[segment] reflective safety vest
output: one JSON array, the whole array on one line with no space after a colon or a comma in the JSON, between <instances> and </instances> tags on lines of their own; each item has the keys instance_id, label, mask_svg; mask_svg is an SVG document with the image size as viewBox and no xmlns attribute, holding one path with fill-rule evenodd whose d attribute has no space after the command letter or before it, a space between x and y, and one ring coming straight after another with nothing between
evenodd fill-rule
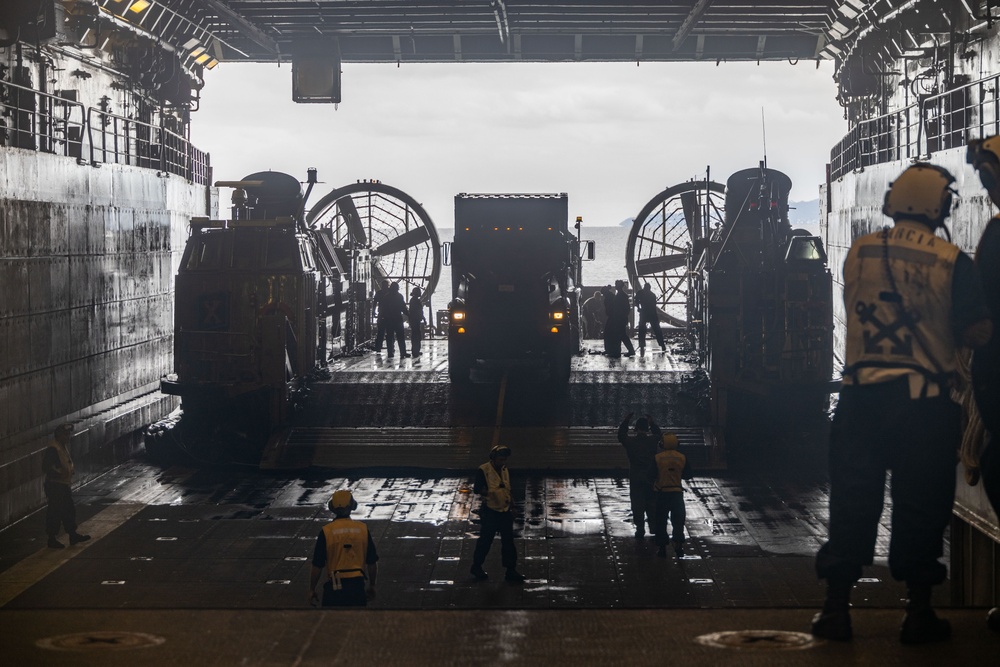
<instances>
[{"instance_id":1,"label":"reflective safety vest","mask_svg":"<svg viewBox=\"0 0 1000 667\"><path fill-rule=\"evenodd\" d=\"M951 328L952 280L955 263L960 251L958 247L937 236L925 225L902 219L891 228L858 238L851 247L844 265L844 294L846 317L846 363L843 380L845 384L877 384L908 376L911 398L938 396L946 390L957 368L956 346ZM894 293L889 271L898 293Z\"/></svg>"},{"instance_id":2,"label":"reflective safety vest","mask_svg":"<svg viewBox=\"0 0 1000 667\"><path fill-rule=\"evenodd\" d=\"M364 523L347 518L340 518L322 527L326 541L327 559L327 569L335 591L341 589L341 579L363 577L368 545L368 529Z\"/></svg>"},{"instance_id":3,"label":"reflective safety vest","mask_svg":"<svg viewBox=\"0 0 1000 667\"><path fill-rule=\"evenodd\" d=\"M663 450L655 456L658 474L653 488L658 492L666 492L683 491L681 483L682 475L686 462L686 456L676 450Z\"/></svg>"},{"instance_id":4,"label":"reflective safety vest","mask_svg":"<svg viewBox=\"0 0 1000 667\"><path fill-rule=\"evenodd\" d=\"M498 474L492 463L488 462L479 467L484 473L487 484L487 491L485 503L487 507L499 512L504 512L510 510L512 503L512 496L508 469L504 466Z\"/></svg>"},{"instance_id":5,"label":"reflective safety vest","mask_svg":"<svg viewBox=\"0 0 1000 667\"><path fill-rule=\"evenodd\" d=\"M48 447L54 449L58 455L61 472L57 473L51 472L47 474L47 481L68 485L72 484L72 479L74 472L74 465L68 450L63 444L56 440L51 440Z\"/></svg>"}]
</instances>

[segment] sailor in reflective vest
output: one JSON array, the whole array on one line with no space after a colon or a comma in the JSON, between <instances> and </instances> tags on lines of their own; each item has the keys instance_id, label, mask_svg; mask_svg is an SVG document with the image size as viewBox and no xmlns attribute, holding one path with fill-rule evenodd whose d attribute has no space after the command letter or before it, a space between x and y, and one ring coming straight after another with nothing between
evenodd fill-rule
<instances>
[{"instance_id":1,"label":"sailor in reflective vest","mask_svg":"<svg viewBox=\"0 0 1000 667\"><path fill-rule=\"evenodd\" d=\"M471 572L474 577L480 580L488 579L488 573L482 568L495 536L499 531L501 538L501 562L506 571L504 580L514 583L522 583L526 578L516 570L517 556L513 533L513 502L509 474L506 463L511 453L510 448L504 445L498 445L493 447L489 455L490 460L479 467L474 484L474 492L482 497L482 504L480 510L480 534L475 547Z\"/></svg>"},{"instance_id":2,"label":"sailor in reflective vest","mask_svg":"<svg viewBox=\"0 0 1000 667\"><path fill-rule=\"evenodd\" d=\"M686 516L682 480L691 478L691 473L686 456L677 450L678 440L676 434L667 432L662 434L659 451L655 457L657 476L653 484L655 495L656 539L659 557L667 557L666 546L671 539L677 558L683 557L684 532ZM668 536L668 517L672 530L672 536Z\"/></svg>"},{"instance_id":3,"label":"sailor in reflective vest","mask_svg":"<svg viewBox=\"0 0 1000 667\"><path fill-rule=\"evenodd\" d=\"M846 347L842 389L832 424L829 447L830 521L828 541L819 550L816 561L817 575L828 583L824 609L813 618L812 633L821 638L846 641L853 636L848 602L851 589L873 557L885 490L886 470L891 470L892 515L889 566L893 578L906 583L908 600L899 640L908 644L942 641L950 636L950 624L931 609L931 587L944 581L947 569L939 560L943 553L943 534L949 523L955 493L957 453L960 442L960 406L950 398L959 345L979 347L990 338L991 326L978 274L971 259L954 244L935 234L950 212L954 178L944 168L918 162L899 175L886 194L883 212L894 220L894 225L857 238L848 252L843 271L846 324Z\"/></svg>"},{"instance_id":4,"label":"sailor in reflective vest","mask_svg":"<svg viewBox=\"0 0 1000 667\"><path fill-rule=\"evenodd\" d=\"M362 522L351 519L349 514L359 506L349 490L342 489L335 492L328 503L328 507L337 517L323 527L317 537L312 560L309 596L310 604L315 605L317 601L316 589L323 572L329 576L323 585L322 606L366 606L368 598L375 598L378 555L367 526ZM368 590L366 595L365 584L366 577L368 582Z\"/></svg>"}]
</instances>

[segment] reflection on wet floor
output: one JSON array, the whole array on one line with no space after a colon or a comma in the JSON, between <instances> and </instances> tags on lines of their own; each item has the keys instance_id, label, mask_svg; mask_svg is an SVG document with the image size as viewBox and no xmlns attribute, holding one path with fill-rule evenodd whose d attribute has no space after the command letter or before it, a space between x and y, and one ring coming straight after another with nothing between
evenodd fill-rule
<instances>
[{"instance_id":1,"label":"reflection on wet floor","mask_svg":"<svg viewBox=\"0 0 1000 667\"><path fill-rule=\"evenodd\" d=\"M512 474L521 517L516 524L516 538L525 586L504 584L496 547L485 564L491 580L477 583L468 573L478 529L476 510L480 501L468 491L472 476L418 477L288 477L251 470L162 470L134 462L78 490L77 497L83 517L122 503L140 503L144 508L108 534L76 552L73 558L10 602L7 607L302 608L313 544L320 527L331 518L324 506L334 489L351 488L360 505L356 517L368 522L381 554L379 592L373 607L436 609L493 607L514 608L687 607L811 607L820 603L823 591L813 573L813 556L825 535L827 487L820 479L702 476L692 479L686 492L688 545L685 558L658 558L653 540L633 538L626 479L611 476L549 477ZM885 576L886 530L883 526L879 541L879 566L870 570L857 604L896 606L901 590ZM42 517L36 516L6 535L0 549L5 569L13 562L12 551L32 552L43 545Z\"/></svg>"}]
</instances>

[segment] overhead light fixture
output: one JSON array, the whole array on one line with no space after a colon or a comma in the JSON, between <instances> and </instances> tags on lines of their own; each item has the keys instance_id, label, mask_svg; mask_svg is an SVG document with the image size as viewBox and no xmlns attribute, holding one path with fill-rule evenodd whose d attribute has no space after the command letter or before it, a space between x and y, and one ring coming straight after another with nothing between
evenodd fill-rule
<instances>
[{"instance_id":1,"label":"overhead light fixture","mask_svg":"<svg viewBox=\"0 0 1000 667\"><path fill-rule=\"evenodd\" d=\"M200 45L200 41L196 38L191 38L182 45L185 50L191 50Z\"/></svg>"},{"instance_id":2,"label":"overhead light fixture","mask_svg":"<svg viewBox=\"0 0 1000 667\"><path fill-rule=\"evenodd\" d=\"M206 52L207 48L203 46L198 46L192 50L189 55L196 58L200 56Z\"/></svg>"},{"instance_id":3,"label":"overhead light fixture","mask_svg":"<svg viewBox=\"0 0 1000 667\"><path fill-rule=\"evenodd\" d=\"M151 4L149 0L134 0L128 8L128 10L133 12L137 14L140 13L149 7Z\"/></svg>"},{"instance_id":4,"label":"overhead light fixture","mask_svg":"<svg viewBox=\"0 0 1000 667\"><path fill-rule=\"evenodd\" d=\"M204 65L205 68L210 70L217 66L219 63L218 59L212 58Z\"/></svg>"},{"instance_id":5,"label":"overhead light fixture","mask_svg":"<svg viewBox=\"0 0 1000 667\"><path fill-rule=\"evenodd\" d=\"M197 64L202 64L204 63L212 57L210 55L206 53L202 53L201 55L194 59Z\"/></svg>"}]
</instances>

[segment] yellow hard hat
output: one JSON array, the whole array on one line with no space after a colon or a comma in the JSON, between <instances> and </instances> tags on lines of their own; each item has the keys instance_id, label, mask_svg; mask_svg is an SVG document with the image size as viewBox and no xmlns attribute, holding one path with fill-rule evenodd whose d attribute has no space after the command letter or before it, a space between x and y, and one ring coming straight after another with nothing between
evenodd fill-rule
<instances>
[{"instance_id":1,"label":"yellow hard hat","mask_svg":"<svg viewBox=\"0 0 1000 667\"><path fill-rule=\"evenodd\" d=\"M677 436L673 433L663 433L661 437L661 447L665 449L677 449L679 442Z\"/></svg>"},{"instance_id":2,"label":"yellow hard hat","mask_svg":"<svg viewBox=\"0 0 1000 667\"><path fill-rule=\"evenodd\" d=\"M338 509L348 509L352 510L357 508L357 503L349 490L343 489L334 492L329 502L329 507L331 511Z\"/></svg>"}]
</instances>

